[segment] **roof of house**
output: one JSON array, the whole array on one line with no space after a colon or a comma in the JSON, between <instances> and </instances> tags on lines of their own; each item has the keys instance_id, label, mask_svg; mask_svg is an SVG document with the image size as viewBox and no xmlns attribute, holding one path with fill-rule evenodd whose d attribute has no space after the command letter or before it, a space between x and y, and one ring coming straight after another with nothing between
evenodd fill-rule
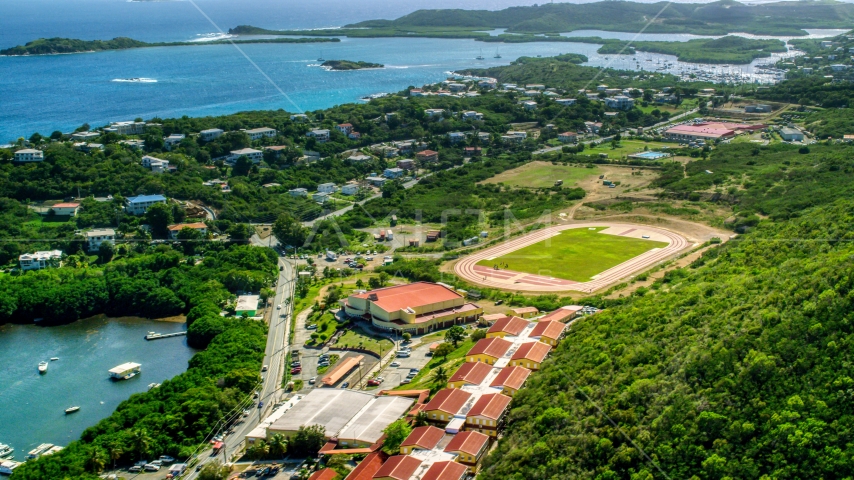
<instances>
[{"instance_id":1,"label":"roof of house","mask_svg":"<svg viewBox=\"0 0 854 480\"><path fill-rule=\"evenodd\" d=\"M166 197L162 195L156 194L158 195L141 195L134 197L128 197L127 200L128 203L140 203L156 201L166 201Z\"/></svg>"},{"instance_id":2,"label":"roof of house","mask_svg":"<svg viewBox=\"0 0 854 480\"><path fill-rule=\"evenodd\" d=\"M76 208L80 206L80 204L78 203L68 202L70 203L58 203L53 205L52 208Z\"/></svg>"},{"instance_id":3,"label":"roof of house","mask_svg":"<svg viewBox=\"0 0 854 480\"><path fill-rule=\"evenodd\" d=\"M179 231L184 228L201 229L206 229L207 225L202 222L194 222L196 223L183 224L179 224L168 226L168 230L173 231Z\"/></svg>"},{"instance_id":4,"label":"roof of house","mask_svg":"<svg viewBox=\"0 0 854 480\"><path fill-rule=\"evenodd\" d=\"M503 332L512 336L517 336L522 333L529 323L528 321L516 316L506 316L496 320L494 324L488 330L486 334Z\"/></svg>"},{"instance_id":5,"label":"roof of house","mask_svg":"<svg viewBox=\"0 0 854 480\"><path fill-rule=\"evenodd\" d=\"M463 298L459 294L448 288L434 283L422 282L416 282L411 284L386 287L355 295L356 298L368 299L378 298L370 301L383 310L390 312L401 310L410 307L415 307L444 302Z\"/></svg>"},{"instance_id":6,"label":"roof of house","mask_svg":"<svg viewBox=\"0 0 854 480\"><path fill-rule=\"evenodd\" d=\"M533 313L537 313L540 311L535 307L519 307L511 310L513 312L517 314Z\"/></svg>"},{"instance_id":7,"label":"roof of house","mask_svg":"<svg viewBox=\"0 0 854 480\"><path fill-rule=\"evenodd\" d=\"M548 354L552 347L539 341L535 342L529 342L521 344L512 357L511 360L527 359L538 363L542 362Z\"/></svg>"},{"instance_id":8,"label":"roof of house","mask_svg":"<svg viewBox=\"0 0 854 480\"><path fill-rule=\"evenodd\" d=\"M432 426L421 426L413 429L412 431L401 444L401 446L415 446L429 450L434 448L442 439L445 433L442 429Z\"/></svg>"},{"instance_id":9,"label":"roof of house","mask_svg":"<svg viewBox=\"0 0 854 480\"><path fill-rule=\"evenodd\" d=\"M558 321L539 321L529 335L529 337L534 338L543 337L551 339L558 339L565 329L566 329L567 325Z\"/></svg>"},{"instance_id":10,"label":"roof of house","mask_svg":"<svg viewBox=\"0 0 854 480\"><path fill-rule=\"evenodd\" d=\"M583 306L574 305L570 305L561 307L554 311L547 314L539 319L540 322L549 321L562 321L567 318L577 313L583 309Z\"/></svg>"},{"instance_id":11,"label":"roof of house","mask_svg":"<svg viewBox=\"0 0 854 480\"><path fill-rule=\"evenodd\" d=\"M714 138L731 135L735 133L733 129L720 127L715 127L707 125L679 125L666 130L666 134L679 134L699 136L710 137L714 137Z\"/></svg>"},{"instance_id":12,"label":"roof of house","mask_svg":"<svg viewBox=\"0 0 854 480\"><path fill-rule=\"evenodd\" d=\"M511 401L511 397L498 393L482 395L468 412L466 416L471 417L479 416L495 420L501 417Z\"/></svg>"},{"instance_id":13,"label":"roof of house","mask_svg":"<svg viewBox=\"0 0 854 480\"><path fill-rule=\"evenodd\" d=\"M242 148L244 149L235 150L230 152L231 154L236 155L247 155L251 154L262 153L261 151L250 148Z\"/></svg>"},{"instance_id":14,"label":"roof of house","mask_svg":"<svg viewBox=\"0 0 854 480\"><path fill-rule=\"evenodd\" d=\"M420 152L419 152L415 155L422 156L429 156L436 155L439 153L438 152L430 150L425 150Z\"/></svg>"},{"instance_id":15,"label":"roof of house","mask_svg":"<svg viewBox=\"0 0 854 480\"><path fill-rule=\"evenodd\" d=\"M468 362L462 364L456 372L450 377L449 382L455 382L462 381L469 384L478 385L486 378L492 369L492 367L482 362Z\"/></svg>"},{"instance_id":16,"label":"roof of house","mask_svg":"<svg viewBox=\"0 0 854 480\"><path fill-rule=\"evenodd\" d=\"M421 478L421 480L459 480L465 477L467 471L467 467L460 463L452 461L435 462L425 473Z\"/></svg>"},{"instance_id":17,"label":"roof of house","mask_svg":"<svg viewBox=\"0 0 854 480\"><path fill-rule=\"evenodd\" d=\"M374 475L373 478L392 478L398 480L409 480L412 475L420 465L421 461L409 455L396 455L389 458Z\"/></svg>"},{"instance_id":18,"label":"roof of house","mask_svg":"<svg viewBox=\"0 0 854 480\"><path fill-rule=\"evenodd\" d=\"M313 473L309 478L309 480L330 480L334 479L339 474L335 471L330 468L324 468Z\"/></svg>"},{"instance_id":19,"label":"roof of house","mask_svg":"<svg viewBox=\"0 0 854 480\"><path fill-rule=\"evenodd\" d=\"M513 343L502 338L495 337L493 338L485 338L478 341L466 355L475 355L484 354L496 358L500 358L509 350Z\"/></svg>"},{"instance_id":20,"label":"roof of house","mask_svg":"<svg viewBox=\"0 0 854 480\"><path fill-rule=\"evenodd\" d=\"M41 152L40 150L32 149L20 149L15 152L16 154L20 153L25 154L42 153Z\"/></svg>"},{"instance_id":21,"label":"roof of house","mask_svg":"<svg viewBox=\"0 0 854 480\"><path fill-rule=\"evenodd\" d=\"M469 399L472 394L459 389L451 389L447 388L437 392L435 396L427 403L424 409L426 411L432 411L436 410L448 413L453 415L457 414Z\"/></svg>"},{"instance_id":22,"label":"roof of house","mask_svg":"<svg viewBox=\"0 0 854 480\"><path fill-rule=\"evenodd\" d=\"M454 436L445 448L444 452L460 452L475 456L481 451L489 440L488 436L479 432L469 431L465 431L459 433Z\"/></svg>"},{"instance_id":23,"label":"roof of house","mask_svg":"<svg viewBox=\"0 0 854 480\"><path fill-rule=\"evenodd\" d=\"M266 127L260 127L262 128L257 128L246 130L246 133L263 133L271 131L276 131L272 128Z\"/></svg>"},{"instance_id":24,"label":"roof of house","mask_svg":"<svg viewBox=\"0 0 854 480\"><path fill-rule=\"evenodd\" d=\"M338 125L340 127L352 127L352 124L348 123L343 123Z\"/></svg>"},{"instance_id":25,"label":"roof of house","mask_svg":"<svg viewBox=\"0 0 854 480\"><path fill-rule=\"evenodd\" d=\"M518 366L509 366L501 369L501 370L495 378L490 386L493 387L506 387L516 391L521 388L531 372L529 369Z\"/></svg>"},{"instance_id":26,"label":"roof of house","mask_svg":"<svg viewBox=\"0 0 854 480\"><path fill-rule=\"evenodd\" d=\"M379 450L368 455L346 476L345 480L368 480L372 479L374 475L382 466L388 455Z\"/></svg>"}]
</instances>

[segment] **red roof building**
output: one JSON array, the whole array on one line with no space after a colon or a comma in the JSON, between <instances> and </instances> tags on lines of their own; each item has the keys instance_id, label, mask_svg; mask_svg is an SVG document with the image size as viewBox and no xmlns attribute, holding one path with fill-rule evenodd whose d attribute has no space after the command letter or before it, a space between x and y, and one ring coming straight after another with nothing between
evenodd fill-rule
<instances>
[{"instance_id":1,"label":"red roof building","mask_svg":"<svg viewBox=\"0 0 854 480\"><path fill-rule=\"evenodd\" d=\"M521 366L533 370L539 370L541 364L551 350L551 346L541 342L537 341L524 343L518 348L511 358L510 362L510 366Z\"/></svg>"},{"instance_id":2,"label":"red roof building","mask_svg":"<svg viewBox=\"0 0 854 480\"><path fill-rule=\"evenodd\" d=\"M513 343L502 338L493 337L495 338L485 338L478 341L466 355L466 362L483 362L489 364L493 364L508 352Z\"/></svg>"},{"instance_id":3,"label":"red roof building","mask_svg":"<svg viewBox=\"0 0 854 480\"><path fill-rule=\"evenodd\" d=\"M735 130L726 127L722 125L711 125L700 124L696 125L678 125L667 130L664 133L665 138L669 140L686 141L707 140L712 141L735 136Z\"/></svg>"},{"instance_id":4,"label":"red roof building","mask_svg":"<svg viewBox=\"0 0 854 480\"><path fill-rule=\"evenodd\" d=\"M544 316L539 319L540 322L547 321L558 321L566 323L567 321L576 317L583 308L582 306L574 305L570 305L561 307L554 311Z\"/></svg>"},{"instance_id":5,"label":"red roof building","mask_svg":"<svg viewBox=\"0 0 854 480\"><path fill-rule=\"evenodd\" d=\"M492 326L487 331L486 338L510 336L519 336L529 324L528 321L516 316L506 316L496 320Z\"/></svg>"},{"instance_id":6,"label":"red roof building","mask_svg":"<svg viewBox=\"0 0 854 480\"><path fill-rule=\"evenodd\" d=\"M379 471L385 461L389 457L381 449L366 456L347 476L344 480L369 480L373 479L375 473Z\"/></svg>"},{"instance_id":7,"label":"red roof building","mask_svg":"<svg viewBox=\"0 0 854 480\"><path fill-rule=\"evenodd\" d=\"M503 394L512 397L517 391L523 387L531 372L529 369L518 366L510 366L502 368L494 379L490 386L494 388L501 388Z\"/></svg>"},{"instance_id":8,"label":"red roof building","mask_svg":"<svg viewBox=\"0 0 854 480\"><path fill-rule=\"evenodd\" d=\"M430 150L426 150L416 153L416 157L417 161L421 164L438 162L439 158L438 157L438 152Z\"/></svg>"},{"instance_id":9,"label":"red roof building","mask_svg":"<svg viewBox=\"0 0 854 480\"><path fill-rule=\"evenodd\" d=\"M397 455L389 458L374 475L372 479L383 480L409 480L421 464L421 461L409 455Z\"/></svg>"},{"instance_id":10,"label":"red roof building","mask_svg":"<svg viewBox=\"0 0 854 480\"><path fill-rule=\"evenodd\" d=\"M433 426L416 427L400 445L400 453L404 455L411 453L416 449L430 450L436 447L445 435L444 430Z\"/></svg>"},{"instance_id":11,"label":"red roof building","mask_svg":"<svg viewBox=\"0 0 854 480\"><path fill-rule=\"evenodd\" d=\"M512 399L508 396L496 393L483 395L477 400L466 416L466 429L470 431L477 431L495 438Z\"/></svg>"},{"instance_id":12,"label":"red roof building","mask_svg":"<svg viewBox=\"0 0 854 480\"><path fill-rule=\"evenodd\" d=\"M493 367L481 362L467 362L462 364L454 374L450 378L448 382L449 388L460 388L465 385L479 385L484 381L491 371Z\"/></svg>"},{"instance_id":13,"label":"red roof building","mask_svg":"<svg viewBox=\"0 0 854 480\"><path fill-rule=\"evenodd\" d=\"M337 472L336 472L330 468L324 468L313 473L309 478L309 480L332 480L338 476Z\"/></svg>"},{"instance_id":14,"label":"red roof building","mask_svg":"<svg viewBox=\"0 0 854 480\"><path fill-rule=\"evenodd\" d=\"M556 346L561 338L567 326L567 324L557 321L539 321L529 335L529 338L535 338L542 342L551 346Z\"/></svg>"},{"instance_id":15,"label":"red roof building","mask_svg":"<svg viewBox=\"0 0 854 480\"><path fill-rule=\"evenodd\" d=\"M439 391L424 408L423 410L427 415L429 420L444 421L450 421L453 417L459 413L462 408L472 395L470 393L459 389L452 389L448 388Z\"/></svg>"},{"instance_id":16,"label":"red roof building","mask_svg":"<svg viewBox=\"0 0 854 480\"><path fill-rule=\"evenodd\" d=\"M457 461L462 464L466 465L471 473L475 473L481 460L488 450L489 441L490 437L482 433L471 431L464 431L455 435L444 449L445 452L458 454Z\"/></svg>"},{"instance_id":17,"label":"red roof building","mask_svg":"<svg viewBox=\"0 0 854 480\"><path fill-rule=\"evenodd\" d=\"M434 463L425 473L421 478L421 480L462 480L466 477L468 470L466 466L460 463L448 461Z\"/></svg>"}]
</instances>

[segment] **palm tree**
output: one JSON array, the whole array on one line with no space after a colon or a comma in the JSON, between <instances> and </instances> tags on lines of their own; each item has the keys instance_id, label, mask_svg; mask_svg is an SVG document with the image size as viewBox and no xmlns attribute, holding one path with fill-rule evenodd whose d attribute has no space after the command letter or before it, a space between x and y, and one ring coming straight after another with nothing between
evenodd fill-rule
<instances>
[{"instance_id":1,"label":"palm tree","mask_svg":"<svg viewBox=\"0 0 854 480\"><path fill-rule=\"evenodd\" d=\"M111 440L106 443L105 447L107 450L109 458L112 462L113 468L115 468L116 463L121 457L124 452L122 447L117 440Z\"/></svg>"},{"instance_id":2,"label":"palm tree","mask_svg":"<svg viewBox=\"0 0 854 480\"><path fill-rule=\"evenodd\" d=\"M277 433L271 436L268 442L269 449L269 453L276 458L282 458L287 450L287 440L285 436Z\"/></svg>"},{"instance_id":3,"label":"palm tree","mask_svg":"<svg viewBox=\"0 0 854 480\"><path fill-rule=\"evenodd\" d=\"M89 469L96 473L100 473L104 468L106 464L106 459L104 454L102 450L97 447L93 447L88 453L86 463Z\"/></svg>"},{"instance_id":4,"label":"palm tree","mask_svg":"<svg viewBox=\"0 0 854 480\"><path fill-rule=\"evenodd\" d=\"M153 439L150 437L145 429L135 429L131 431L130 440L136 453L138 454L138 458L142 458L150 449Z\"/></svg>"},{"instance_id":5,"label":"palm tree","mask_svg":"<svg viewBox=\"0 0 854 480\"><path fill-rule=\"evenodd\" d=\"M438 384L442 384L446 383L449 377L447 370L444 366L439 366L434 370L433 375L433 381Z\"/></svg>"}]
</instances>

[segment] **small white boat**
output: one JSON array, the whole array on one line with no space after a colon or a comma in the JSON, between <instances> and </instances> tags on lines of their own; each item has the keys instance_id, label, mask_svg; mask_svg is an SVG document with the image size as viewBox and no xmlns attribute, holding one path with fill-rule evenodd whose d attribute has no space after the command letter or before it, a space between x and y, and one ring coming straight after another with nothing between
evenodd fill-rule
<instances>
[{"instance_id":1,"label":"small white boat","mask_svg":"<svg viewBox=\"0 0 854 480\"><path fill-rule=\"evenodd\" d=\"M158 383L150 383L148 386L148 390L153 390L151 389L157 388L162 384Z\"/></svg>"},{"instance_id":2,"label":"small white boat","mask_svg":"<svg viewBox=\"0 0 854 480\"><path fill-rule=\"evenodd\" d=\"M484 58L482 52L482 48L480 52L480 54L475 58L478 60L484 60Z\"/></svg>"},{"instance_id":3,"label":"small white boat","mask_svg":"<svg viewBox=\"0 0 854 480\"><path fill-rule=\"evenodd\" d=\"M59 357L53 357L49 359L52 361L58 361L59 359Z\"/></svg>"},{"instance_id":4,"label":"small white boat","mask_svg":"<svg viewBox=\"0 0 854 480\"><path fill-rule=\"evenodd\" d=\"M68 414L70 414L76 412L80 410L80 406L73 406L66 409L65 408L65 413Z\"/></svg>"},{"instance_id":5,"label":"small white boat","mask_svg":"<svg viewBox=\"0 0 854 480\"><path fill-rule=\"evenodd\" d=\"M43 361L38 364L38 370L40 374L46 373L46 372L48 368L48 362Z\"/></svg>"},{"instance_id":6,"label":"small white boat","mask_svg":"<svg viewBox=\"0 0 854 480\"><path fill-rule=\"evenodd\" d=\"M8 456L14 452L14 448L8 445L0 443L0 458Z\"/></svg>"}]
</instances>

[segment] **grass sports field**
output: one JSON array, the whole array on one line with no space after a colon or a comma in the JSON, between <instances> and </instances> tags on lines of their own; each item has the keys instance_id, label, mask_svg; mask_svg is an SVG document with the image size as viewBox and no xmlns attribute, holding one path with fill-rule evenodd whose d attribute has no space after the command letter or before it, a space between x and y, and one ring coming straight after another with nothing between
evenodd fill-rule
<instances>
[{"instance_id":1,"label":"grass sports field","mask_svg":"<svg viewBox=\"0 0 854 480\"><path fill-rule=\"evenodd\" d=\"M584 150L583 154L590 155L597 155L600 153L606 153L612 159L617 159L623 156L629 155L642 152L645 146L652 150L659 150L663 147L669 147L674 145L660 142L647 142L635 140L620 140L618 148L612 149L610 143L605 143L593 148L588 148Z\"/></svg>"},{"instance_id":2,"label":"grass sports field","mask_svg":"<svg viewBox=\"0 0 854 480\"><path fill-rule=\"evenodd\" d=\"M578 181L593 175L599 175L598 168L571 167L560 165L554 165L549 162L535 161L501 173L482 182L485 183L503 183L511 186L537 188L552 187L556 180L563 180L565 186L572 186Z\"/></svg>"},{"instance_id":3,"label":"grass sports field","mask_svg":"<svg viewBox=\"0 0 854 480\"><path fill-rule=\"evenodd\" d=\"M492 267L497 264L506 264L505 269L521 272L548 276L580 282L589 281L593 276L652 249L666 247L668 243L598 233L607 227L598 227L593 230L582 228L565 230L550 239L520 249L503 256L489 260L481 260L477 265Z\"/></svg>"}]
</instances>

